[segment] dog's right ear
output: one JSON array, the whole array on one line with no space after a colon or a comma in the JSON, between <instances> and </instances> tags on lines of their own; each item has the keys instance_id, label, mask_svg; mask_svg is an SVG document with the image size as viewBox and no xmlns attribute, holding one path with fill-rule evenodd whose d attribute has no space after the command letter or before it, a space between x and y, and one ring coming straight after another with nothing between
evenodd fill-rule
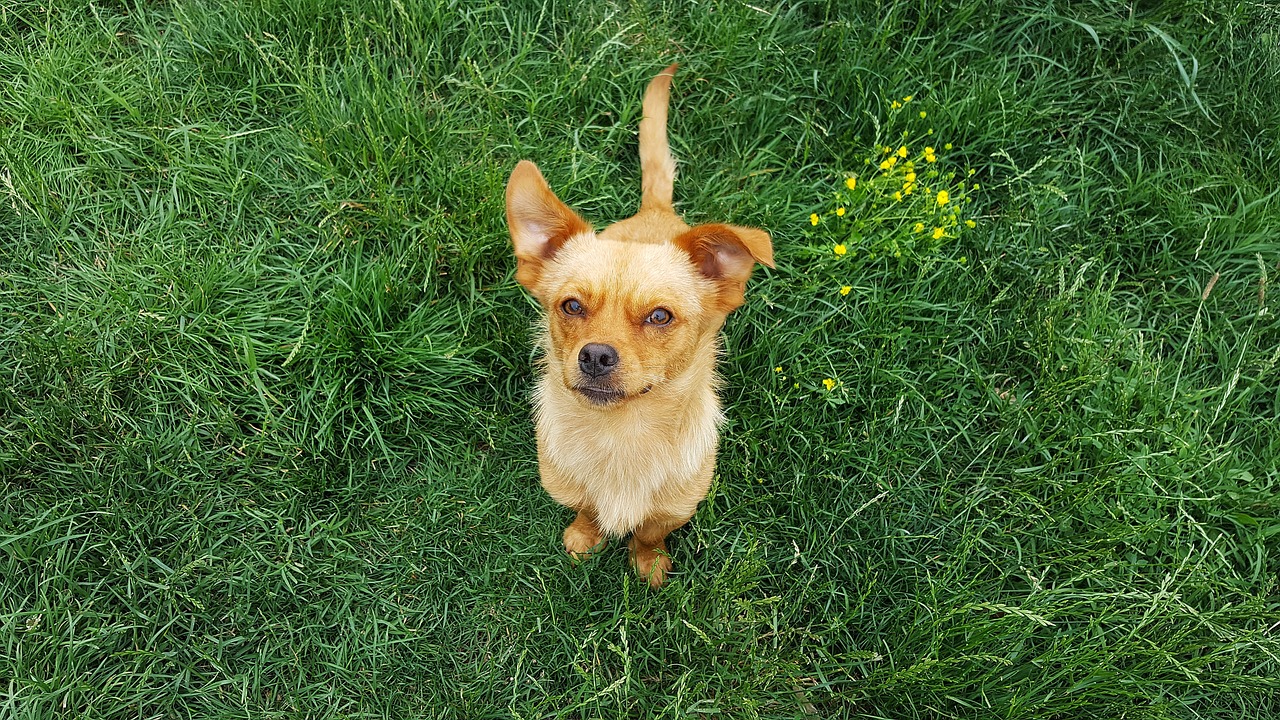
<instances>
[{"instance_id":1,"label":"dog's right ear","mask_svg":"<svg viewBox=\"0 0 1280 720\"><path fill-rule=\"evenodd\" d=\"M774 267L772 245L770 235L762 229L714 223L694 226L672 240L674 244L687 252L695 266L703 276L717 284L717 306L725 315L743 304L746 284L756 263Z\"/></svg>"},{"instance_id":2,"label":"dog's right ear","mask_svg":"<svg viewBox=\"0 0 1280 720\"><path fill-rule=\"evenodd\" d=\"M506 190L506 215L517 261L516 281L533 292L541 275L543 264L552 258L563 244L574 235L593 231L593 227L561 201L552 191L535 164L526 160L517 164L509 179Z\"/></svg>"}]
</instances>

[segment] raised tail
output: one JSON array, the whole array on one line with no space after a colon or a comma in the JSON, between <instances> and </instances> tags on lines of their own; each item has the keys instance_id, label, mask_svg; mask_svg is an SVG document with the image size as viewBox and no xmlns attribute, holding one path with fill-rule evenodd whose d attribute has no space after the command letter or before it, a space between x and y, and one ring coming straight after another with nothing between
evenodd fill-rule
<instances>
[{"instance_id":1,"label":"raised tail","mask_svg":"<svg viewBox=\"0 0 1280 720\"><path fill-rule=\"evenodd\" d=\"M675 161L670 152L667 136L667 122L670 85L679 63L669 66L652 79L646 90L643 101L643 114L639 130L639 151L642 173L642 188L641 211L652 209L673 211L673 190L675 171Z\"/></svg>"}]
</instances>

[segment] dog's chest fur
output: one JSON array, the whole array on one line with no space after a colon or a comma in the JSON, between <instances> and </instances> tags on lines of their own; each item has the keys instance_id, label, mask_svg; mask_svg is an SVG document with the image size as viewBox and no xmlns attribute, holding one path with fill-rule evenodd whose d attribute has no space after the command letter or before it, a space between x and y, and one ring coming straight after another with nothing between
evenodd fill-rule
<instances>
[{"instance_id":1,"label":"dog's chest fur","mask_svg":"<svg viewBox=\"0 0 1280 720\"><path fill-rule=\"evenodd\" d=\"M543 485L554 499L568 507L593 509L600 531L616 536L625 535L648 518L689 516L706 495L713 472L721 413L712 385L706 382L686 392L687 401L675 407L656 398L642 398L620 412L602 413L585 408L548 375L541 378L536 395L537 430ZM661 406L666 412L652 412Z\"/></svg>"}]
</instances>

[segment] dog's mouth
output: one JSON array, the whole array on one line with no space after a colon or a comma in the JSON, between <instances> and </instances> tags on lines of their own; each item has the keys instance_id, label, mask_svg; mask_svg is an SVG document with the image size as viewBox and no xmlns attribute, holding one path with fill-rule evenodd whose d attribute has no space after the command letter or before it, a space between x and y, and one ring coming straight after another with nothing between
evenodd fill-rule
<instances>
[{"instance_id":1,"label":"dog's mouth","mask_svg":"<svg viewBox=\"0 0 1280 720\"><path fill-rule=\"evenodd\" d=\"M620 401L625 397L625 393L619 389L601 388L596 388L584 386L580 386L573 388L577 393L593 404L602 406L613 404Z\"/></svg>"},{"instance_id":2,"label":"dog's mouth","mask_svg":"<svg viewBox=\"0 0 1280 720\"><path fill-rule=\"evenodd\" d=\"M633 395L629 396L622 390L617 388L603 388L582 385L571 388L594 405L603 407L617 404L628 398L643 395L651 391L653 386L649 385Z\"/></svg>"}]
</instances>

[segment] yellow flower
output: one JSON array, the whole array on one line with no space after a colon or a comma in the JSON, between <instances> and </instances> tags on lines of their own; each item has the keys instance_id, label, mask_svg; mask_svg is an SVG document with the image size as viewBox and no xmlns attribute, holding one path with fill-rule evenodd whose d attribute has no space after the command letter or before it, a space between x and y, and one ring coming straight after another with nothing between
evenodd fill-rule
<instances>
[{"instance_id":1,"label":"yellow flower","mask_svg":"<svg viewBox=\"0 0 1280 720\"><path fill-rule=\"evenodd\" d=\"M916 179L916 174L912 171L908 171L905 175L905 182L913 183Z\"/></svg>"},{"instance_id":2,"label":"yellow flower","mask_svg":"<svg viewBox=\"0 0 1280 720\"><path fill-rule=\"evenodd\" d=\"M892 195L896 202L897 201L901 201L903 196L901 192L896 192Z\"/></svg>"},{"instance_id":3,"label":"yellow flower","mask_svg":"<svg viewBox=\"0 0 1280 720\"><path fill-rule=\"evenodd\" d=\"M811 214L809 219L812 226L818 225L820 220L819 216L815 213L816 214Z\"/></svg>"},{"instance_id":4,"label":"yellow flower","mask_svg":"<svg viewBox=\"0 0 1280 720\"><path fill-rule=\"evenodd\" d=\"M902 107L901 103L895 100L891 104L891 109L895 109L894 110L898 109Z\"/></svg>"},{"instance_id":5,"label":"yellow flower","mask_svg":"<svg viewBox=\"0 0 1280 720\"><path fill-rule=\"evenodd\" d=\"M897 155L902 158L906 158L908 154L908 148L904 145L899 147L897 151Z\"/></svg>"},{"instance_id":6,"label":"yellow flower","mask_svg":"<svg viewBox=\"0 0 1280 720\"><path fill-rule=\"evenodd\" d=\"M944 144L944 150L950 150L954 147L951 143L948 143Z\"/></svg>"},{"instance_id":7,"label":"yellow flower","mask_svg":"<svg viewBox=\"0 0 1280 720\"><path fill-rule=\"evenodd\" d=\"M936 201L939 206L946 205L949 201L949 193L945 190L941 190L943 191L939 191L936 197Z\"/></svg>"},{"instance_id":8,"label":"yellow flower","mask_svg":"<svg viewBox=\"0 0 1280 720\"><path fill-rule=\"evenodd\" d=\"M909 195L913 193L914 187L914 183L905 183L902 191L903 195Z\"/></svg>"},{"instance_id":9,"label":"yellow flower","mask_svg":"<svg viewBox=\"0 0 1280 720\"><path fill-rule=\"evenodd\" d=\"M847 296L851 290L851 286L842 286L840 289L840 294L843 296Z\"/></svg>"},{"instance_id":10,"label":"yellow flower","mask_svg":"<svg viewBox=\"0 0 1280 720\"><path fill-rule=\"evenodd\" d=\"M847 210L843 207L838 207L836 211L836 215L840 217L844 216L846 211Z\"/></svg>"},{"instance_id":11,"label":"yellow flower","mask_svg":"<svg viewBox=\"0 0 1280 720\"><path fill-rule=\"evenodd\" d=\"M971 168L971 169L968 170L968 175L971 176L975 174L976 170Z\"/></svg>"},{"instance_id":12,"label":"yellow flower","mask_svg":"<svg viewBox=\"0 0 1280 720\"><path fill-rule=\"evenodd\" d=\"M903 103L908 103L912 101L914 97L913 95L908 95L903 98Z\"/></svg>"},{"instance_id":13,"label":"yellow flower","mask_svg":"<svg viewBox=\"0 0 1280 720\"><path fill-rule=\"evenodd\" d=\"M824 385L829 393L835 387L836 381L830 378L827 378L822 381Z\"/></svg>"},{"instance_id":14,"label":"yellow flower","mask_svg":"<svg viewBox=\"0 0 1280 720\"><path fill-rule=\"evenodd\" d=\"M846 187L850 190L854 190L856 187L857 181L856 177L850 177L845 180Z\"/></svg>"},{"instance_id":15,"label":"yellow flower","mask_svg":"<svg viewBox=\"0 0 1280 720\"><path fill-rule=\"evenodd\" d=\"M919 117L923 119L927 117L927 112L925 111L920 111L919 113Z\"/></svg>"},{"instance_id":16,"label":"yellow flower","mask_svg":"<svg viewBox=\"0 0 1280 720\"><path fill-rule=\"evenodd\" d=\"M882 153L887 153L885 154L892 152L893 148L889 146L882 146Z\"/></svg>"},{"instance_id":17,"label":"yellow flower","mask_svg":"<svg viewBox=\"0 0 1280 720\"><path fill-rule=\"evenodd\" d=\"M924 229L924 224L921 222L917 222L914 226L914 233L921 233Z\"/></svg>"},{"instance_id":18,"label":"yellow flower","mask_svg":"<svg viewBox=\"0 0 1280 720\"><path fill-rule=\"evenodd\" d=\"M838 244L833 247L833 252L837 255L844 256L847 252L847 247L843 244Z\"/></svg>"},{"instance_id":19,"label":"yellow flower","mask_svg":"<svg viewBox=\"0 0 1280 720\"><path fill-rule=\"evenodd\" d=\"M933 239L937 240L942 238L944 234L943 228L939 227L935 227L935 228L932 234Z\"/></svg>"},{"instance_id":20,"label":"yellow flower","mask_svg":"<svg viewBox=\"0 0 1280 720\"><path fill-rule=\"evenodd\" d=\"M776 373L781 373L782 371L782 367L777 365L774 369L775 374Z\"/></svg>"},{"instance_id":21,"label":"yellow flower","mask_svg":"<svg viewBox=\"0 0 1280 720\"><path fill-rule=\"evenodd\" d=\"M969 219L965 221L965 225L971 229L976 227L976 222L971 219Z\"/></svg>"}]
</instances>

